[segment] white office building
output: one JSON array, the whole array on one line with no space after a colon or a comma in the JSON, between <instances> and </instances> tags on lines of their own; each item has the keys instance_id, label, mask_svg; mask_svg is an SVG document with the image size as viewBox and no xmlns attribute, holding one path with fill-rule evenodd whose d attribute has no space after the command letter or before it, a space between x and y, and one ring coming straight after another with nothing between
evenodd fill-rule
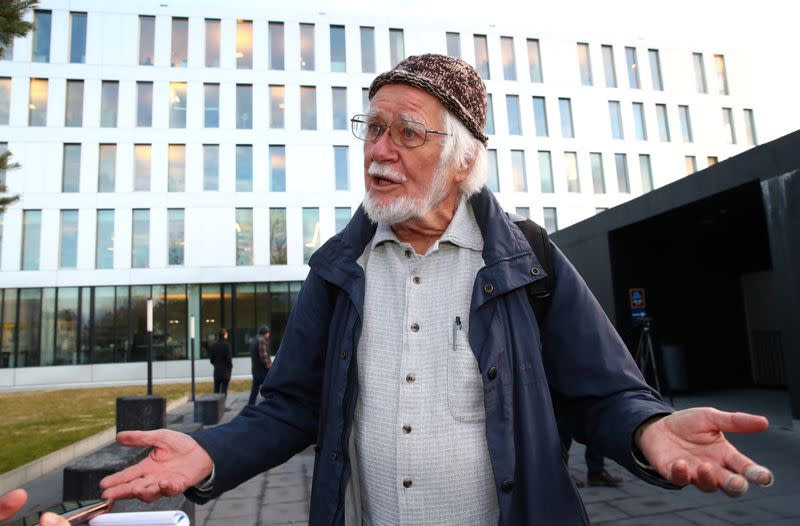
<instances>
[{"instance_id":1,"label":"white office building","mask_svg":"<svg viewBox=\"0 0 800 526\"><path fill-rule=\"evenodd\" d=\"M262 322L272 326L274 352L314 250L344 226L362 199L362 143L350 133L349 117L365 109L367 89L374 76L410 55L433 52L457 56L476 66L490 91L488 183L506 209L530 217L551 230L560 229L757 145L759 116L747 57L733 49L677 46L674 42L549 32L544 24L460 22L452 17L383 17L378 2L371 13L269 8L271 2L232 0L224 2L160 1L43 0L31 15L37 29L4 50L0 66L0 148L10 150L21 167L0 175L11 193L22 197L3 213L0 225L0 389L142 381L148 343L145 306L148 298L154 299L153 352L157 380L187 378L191 319L196 319L195 350L199 358L220 327L228 327L237 357L234 374L249 375L247 343Z\"/></svg>"}]
</instances>

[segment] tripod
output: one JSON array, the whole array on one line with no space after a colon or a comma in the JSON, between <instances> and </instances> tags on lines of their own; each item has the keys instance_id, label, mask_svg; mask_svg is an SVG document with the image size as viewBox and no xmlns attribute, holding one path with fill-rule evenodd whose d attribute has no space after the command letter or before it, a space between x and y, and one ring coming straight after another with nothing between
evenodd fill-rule
<instances>
[{"instance_id":1,"label":"tripod","mask_svg":"<svg viewBox=\"0 0 800 526\"><path fill-rule=\"evenodd\" d=\"M642 328L634 357L637 366L646 380L647 368L650 367L656 390L660 393L661 391L659 379L659 373L656 365L654 349L652 340L650 322L652 318L646 317L642 319Z\"/></svg>"}]
</instances>

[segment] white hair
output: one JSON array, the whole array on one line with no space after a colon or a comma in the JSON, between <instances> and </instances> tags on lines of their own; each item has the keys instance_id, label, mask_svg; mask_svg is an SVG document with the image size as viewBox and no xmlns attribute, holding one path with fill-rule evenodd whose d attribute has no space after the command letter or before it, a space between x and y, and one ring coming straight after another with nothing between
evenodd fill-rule
<instances>
[{"instance_id":1,"label":"white hair","mask_svg":"<svg viewBox=\"0 0 800 526\"><path fill-rule=\"evenodd\" d=\"M467 197L480 191L486 180L487 174L487 150L484 144L472 135L461 122L449 111L445 109L443 113L444 131L449 134L442 140L442 151L440 157L440 165L450 166L457 170L462 169L468 165L470 161L473 161L472 169L465 180L460 184L460 192Z\"/></svg>"}]
</instances>

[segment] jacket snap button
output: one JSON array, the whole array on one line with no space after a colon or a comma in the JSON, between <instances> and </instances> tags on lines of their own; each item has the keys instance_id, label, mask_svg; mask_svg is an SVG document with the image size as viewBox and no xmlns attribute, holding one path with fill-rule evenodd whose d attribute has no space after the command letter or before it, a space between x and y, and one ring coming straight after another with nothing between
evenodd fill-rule
<instances>
[{"instance_id":1,"label":"jacket snap button","mask_svg":"<svg viewBox=\"0 0 800 526\"><path fill-rule=\"evenodd\" d=\"M503 481L501 486L503 491L507 493L511 492L513 488L513 481L509 479L507 479Z\"/></svg>"},{"instance_id":2,"label":"jacket snap button","mask_svg":"<svg viewBox=\"0 0 800 526\"><path fill-rule=\"evenodd\" d=\"M410 330L413 332L418 332L419 330L419 324L415 323L413 323L412 325L411 323Z\"/></svg>"},{"instance_id":3,"label":"jacket snap button","mask_svg":"<svg viewBox=\"0 0 800 526\"><path fill-rule=\"evenodd\" d=\"M334 451L330 455L331 460L335 460L334 461L338 459L338 453Z\"/></svg>"},{"instance_id":4,"label":"jacket snap button","mask_svg":"<svg viewBox=\"0 0 800 526\"><path fill-rule=\"evenodd\" d=\"M404 488L410 488L412 485L412 480L410 479L404 479L402 483Z\"/></svg>"},{"instance_id":5,"label":"jacket snap button","mask_svg":"<svg viewBox=\"0 0 800 526\"><path fill-rule=\"evenodd\" d=\"M490 283L488 283L484 285L484 291L487 293L492 293L494 289L494 286Z\"/></svg>"},{"instance_id":6,"label":"jacket snap button","mask_svg":"<svg viewBox=\"0 0 800 526\"><path fill-rule=\"evenodd\" d=\"M497 371L496 367L492 366L493 367L490 367L487 374L488 374L488 378L491 380L493 380L495 379L497 375Z\"/></svg>"},{"instance_id":7,"label":"jacket snap button","mask_svg":"<svg viewBox=\"0 0 800 526\"><path fill-rule=\"evenodd\" d=\"M407 258L411 258L412 256L412 252L410 250L406 250L404 253L405 257Z\"/></svg>"},{"instance_id":8,"label":"jacket snap button","mask_svg":"<svg viewBox=\"0 0 800 526\"><path fill-rule=\"evenodd\" d=\"M344 360L346 360L348 355L346 351L342 351L344 352L341 352L341 358Z\"/></svg>"},{"instance_id":9,"label":"jacket snap button","mask_svg":"<svg viewBox=\"0 0 800 526\"><path fill-rule=\"evenodd\" d=\"M537 276L540 274L540 269L536 267L532 267L530 271L532 275Z\"/></svg>"}]
</instances>

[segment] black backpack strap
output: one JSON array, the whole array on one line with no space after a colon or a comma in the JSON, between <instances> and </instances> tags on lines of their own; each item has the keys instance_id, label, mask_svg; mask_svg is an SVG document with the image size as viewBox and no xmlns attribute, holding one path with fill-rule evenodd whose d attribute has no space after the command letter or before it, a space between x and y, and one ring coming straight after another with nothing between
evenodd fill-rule
<instances>
[{"instance_id":1,"label":"black backpack strap","mask_svg":"<svg viewBox=\"0 0 800 526\"><path fill-rule=\"evenodd\" d=\"M522 219L514 222L524 234L530 246L546 273L546 277L529 284L526 288L528 299L537 321L540 325L546 316L550 306L555 283L551 248L547 231L542 227L529 219Z\"/></svg>"}]
</instances>

